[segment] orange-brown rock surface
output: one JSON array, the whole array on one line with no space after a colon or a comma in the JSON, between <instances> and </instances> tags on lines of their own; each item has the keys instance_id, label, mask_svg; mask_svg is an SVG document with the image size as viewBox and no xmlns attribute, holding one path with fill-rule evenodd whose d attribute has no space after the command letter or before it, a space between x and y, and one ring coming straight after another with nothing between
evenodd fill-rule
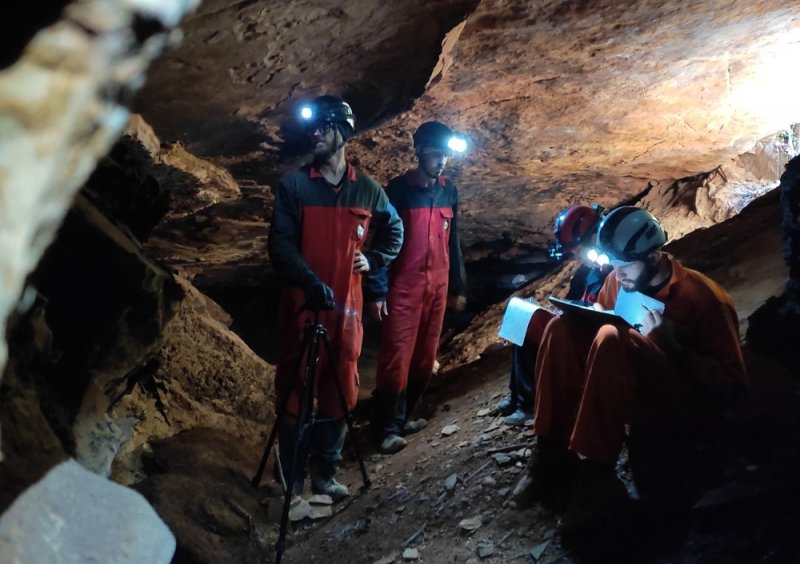
<instances>
[{"instance_id":1,"label":"orange-brown rock surface","mask_svg":"<svg viewBox=\"0 0 800 564\"><path fill-rule=\"evenodd\" d=\"M793 69L800 54L800 7L780 0L752 0L593 2L496 0L435 2L358 0L334 8L324 2L234 3L208 0L185 24L185 42L160 61L138 102L139 109L166 141L181 140L191 152L224 159L239 178L260 178L271 184L289 163L275 159L284 139L295 142L294 113L300 101L324 92L340 93L353 103L362 131L351 153L382 182L411 163L410 134L422 120L443 119L470 135L474 144L469 156L452 167L462 188L468 242L494 236L505 219L514 235L543 227L558 208L576 199L614 203L643 191L650 180L665 182L706 172L751 149L759 140L800 120L800 109L792 97L798 83Z\"/></svg>"}]
</instances>

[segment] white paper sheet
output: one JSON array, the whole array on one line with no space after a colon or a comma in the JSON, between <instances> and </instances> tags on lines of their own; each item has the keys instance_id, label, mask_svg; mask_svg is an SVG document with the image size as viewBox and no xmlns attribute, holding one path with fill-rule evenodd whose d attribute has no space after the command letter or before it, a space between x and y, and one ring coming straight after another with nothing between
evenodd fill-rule
<instances>
[{"instance_id":1,"label":"white paper sheet","mask_svg":"<svg viewBox=\"0 0 800 564\"><path fill-rule=\"evenodd\" d=\"M615 313L627 321L631 326L640 331L645 317L650 309L663 314L665 307L663 303L639 292L630 292L620 289L617 298L614 309Z\"/></svg>"},{"instance_id":2,"label":"white paper sheet","mask_svg":"<svg viewBox=\"0 0 800 564\"><path fill-rule=\"evenodd\" d=\"M542 309L538 302L531 298L530 301L515 297L512 297L508 304L502 320L501 326L498 335L518 346L522 346L526 335L529 323L533 315L538 309Z\"/></svg>"}]
</instances>

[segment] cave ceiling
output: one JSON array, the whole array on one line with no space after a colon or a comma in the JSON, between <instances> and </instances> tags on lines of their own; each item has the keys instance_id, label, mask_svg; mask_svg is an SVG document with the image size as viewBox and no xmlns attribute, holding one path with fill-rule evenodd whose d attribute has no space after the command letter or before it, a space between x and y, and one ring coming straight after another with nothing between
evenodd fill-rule
<instances>
[{"instance_id":1,"label":"cave ceiling","mask_svg":"<svg viewBox=\"0 0 800 564\"><path fill-rule=\"evenodd\" d=\"M473 143L469 155L450 165L461 189L466 239L474 241L504 233L540 234L558 208L572 201L618 202L639 193L651 182L665 182L708 171L749 150L760 139L800 121L796 71L800 48L800 3L784 0L650 0L616 1L406 0L298 1L207 0L183 23L184 41L156 63L134 105L165 142L180 142L191 152L226 167L237 180L268 186L297 161L295 112L300 103L322 93L340 94L353 104L360 132L350 145L350 156L382 183L411 164L410 134L420 122L437 118L468 134Z\"/></svg>"}]
</instances>

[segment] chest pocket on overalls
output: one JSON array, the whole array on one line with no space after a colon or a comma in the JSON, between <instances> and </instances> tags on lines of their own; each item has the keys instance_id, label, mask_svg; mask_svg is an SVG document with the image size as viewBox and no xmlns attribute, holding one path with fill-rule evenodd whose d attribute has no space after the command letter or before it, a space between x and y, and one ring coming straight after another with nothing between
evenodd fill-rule
<instances>
[{"instance_id":1,"label":"chest pocket on overalls","mask_svg":"<svg viewBox=\"0 0 800 564\"><path fill-rule=\"evenodd\" d=\"M441 226L440 233L441 237L445 239L449 240L450 231L452 226L453 215L453 210L450 208L439 208Z\"/></svg>"},{"instance_id":2,"label":"chest pocket on overalls","mask_svg":"<svg viewBox=\"0 0 800 564\"><path fill-rule=\"evenodd\" d=\"M370 211L362 208L348 208L350 215L350 227L351 237L356 243L356 248L360 249L366 238L369 229L369 225L372 215Z\"/></svg>"},{"instance_id":3,"label":"chest pocket on overalls","mask_svg":"<svg viewBox=\"0 0 800 564\"><path fill-rule=\"evenodd\" d=\"M439 257L439 261L445 260L449 255L449 244L450 232L452 228L453 212L452 208L439 208L439 224L438 228L439 234L439 248L436 250Z\"/></svg>"}]
</instances>

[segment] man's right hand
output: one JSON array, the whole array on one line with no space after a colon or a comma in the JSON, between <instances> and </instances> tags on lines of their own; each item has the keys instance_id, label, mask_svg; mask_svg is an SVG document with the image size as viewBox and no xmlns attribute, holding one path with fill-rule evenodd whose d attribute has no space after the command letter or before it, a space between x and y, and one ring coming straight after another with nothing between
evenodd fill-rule
<instances>
[{"instance_id":1,"label":"man's right hand","mask_svg":"<svg viewBox=\"0 0 800 564\"><path fill-rule=\"evenodd\" d=\"M377 300L368 303L367 308L370 315L375 319L381 321L388 316L388 311L387 302L384 300Z\"/></svg>"},{"instance_id":2,"label":"man's right hand","mask_svg":"<svg viewBox=\"0 0 800 564\"><path fill-rule=\"evenodd\" d=\"M320 281L312 284L305 288L305 297L307 307L313 311L319 311L332 310L335 306L333 290L327 285Z\"/></svg>"}]
</instances>

